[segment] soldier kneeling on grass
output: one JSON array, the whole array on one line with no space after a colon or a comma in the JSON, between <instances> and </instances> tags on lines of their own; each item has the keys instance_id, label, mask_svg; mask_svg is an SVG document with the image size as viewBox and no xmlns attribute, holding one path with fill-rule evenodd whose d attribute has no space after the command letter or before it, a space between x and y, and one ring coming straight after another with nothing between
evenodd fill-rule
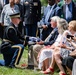
<instances>
[{"instance_id":1,"label":"soldier kneeling on grass","mask_svg":"<svg viewBox=\"0 0 76 75\"><path fill-rule=\"evenodd\" d=\"M8 66L12 68L13 67L18 67L19 62L23 52L24 48L24 46L26 46L28 39L27 37L25 40L25 37L21 35L21 34L18 30L19 23L21 22L20 18L20 14L18 13L13 13L15 14L11 14L9 15L11 19L11 25L5 28L4 33L3 42L2 40L1 49L1 53L3 54L4 62L1 62L0 64L6 66Z\"/></svg>"}]
</instances>

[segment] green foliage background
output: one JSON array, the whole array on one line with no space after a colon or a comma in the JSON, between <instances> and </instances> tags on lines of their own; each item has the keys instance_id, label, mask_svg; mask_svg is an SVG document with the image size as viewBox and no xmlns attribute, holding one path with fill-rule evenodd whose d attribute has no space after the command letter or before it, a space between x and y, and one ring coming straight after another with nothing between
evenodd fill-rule
<instances>
[{"instance_id":1,"label":"green foliage background","mask_svg":"<svg viewBox=\"0 0 76 75\"><path fill-rule=\"evenodd\" d=\"M76 2L76 0L74 0L72 1Z\"/></svg>"},{"instance_id":2,"label":"green foliage background","mask_svg":"<svg viewBox=\"0 0 76 75\"><path fill-rule=\"evenodd\" d=\"M41 4L45 6L46 6L48 2L46 1L48 0L41 0Z\"/></svg>"},{"instance_id":3,"label":"green foliage background","mask_svg":"<svg viewBox=\"0 0 76 75\"><path fill-rule=\"evenodd\" d=\"M48 2L47 1L49 0L41 0L42 5L46 6ZM75 2L76 2L76 0L72 0Z\"/></svg>"}]
</instances>

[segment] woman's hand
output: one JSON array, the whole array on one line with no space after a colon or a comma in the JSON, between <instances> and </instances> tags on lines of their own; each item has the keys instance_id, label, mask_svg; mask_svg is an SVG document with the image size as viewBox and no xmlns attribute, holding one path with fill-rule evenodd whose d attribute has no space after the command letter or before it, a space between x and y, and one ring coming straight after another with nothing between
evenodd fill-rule
<instances>
[{"instance_id":1,"label":"woman's hand","mask_svg":"<svg viewBox=\"0 0 76 75\"><path fill-rule=\"evenodd\" d=\"M73 40L76 41L76 37L74 35Z\"/></svg>"},{"instance_id":2,"label":"woman's hand","mask_svg":"<svg viewBox=\"0 0 76 75\"><path fill-rule=\"evenodd\" d=\"M44 41L39 41L41 42L36 42L36 44L38 44L43 45L44 43Z\"/></svg>"},{"instance_id":3,"label":"woman's hand","mask_svg":"<svg viewBox=\"0 0 76 75\"><path fill-rule=\"evenodd\" d=\"M67 38L67 41L72 42L72 38Z\"/></svg>"},{"instance_id":4,"label":"woman's hand","mask_svg":"<svg viewBox=\"0 0 76 75\"><path fill-rule=\"evenodd\" d=\"M42 25L43 29L46 30L48 28L47 25Z\"/></svg>"}]
</instances>

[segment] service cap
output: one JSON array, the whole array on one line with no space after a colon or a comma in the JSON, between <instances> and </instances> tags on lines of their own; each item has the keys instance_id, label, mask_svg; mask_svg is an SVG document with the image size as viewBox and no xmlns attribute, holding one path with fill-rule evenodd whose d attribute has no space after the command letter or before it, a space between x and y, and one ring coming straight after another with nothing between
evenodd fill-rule
<instances>
[{"instance_id":1,"label":"service cap","mask_svg":"<svg viewBox=\"0 0 76 75\"><path fill-rule=\"evenodd\" d=\"M9 14L10 18L20 18L20 13L18 12L16 13L11 13L10 16Z\"/></svg>"}]
</instances>

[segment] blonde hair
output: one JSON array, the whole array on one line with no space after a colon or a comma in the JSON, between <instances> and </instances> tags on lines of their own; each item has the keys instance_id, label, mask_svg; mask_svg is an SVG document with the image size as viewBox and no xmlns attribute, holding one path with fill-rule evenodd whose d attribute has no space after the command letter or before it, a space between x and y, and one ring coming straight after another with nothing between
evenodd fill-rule
<instances>
[{"instance_id":1,"label":"blonde hair","mask_svg":"<svg viewBox=\"0 0 76 75\"><path fill-rule=\"evenodd\" d=\"M74 31L76 31L76 20L72 20L74 21L70 21L69 24L71 26Z\"/></svg>"},{"instance_id":2,"label":"blonde hair","mask_svg":"<svg viewBox=\"0 0 76 75\"><path fill-rule=\"evenodd\" d=\"M68 29L68 23L65 19L61 18L62 19L58 20L57 25L57 27L61 27L59 28L60 32L58 33L63 33L64 31Z\"/></svg>"}]
</instances>

